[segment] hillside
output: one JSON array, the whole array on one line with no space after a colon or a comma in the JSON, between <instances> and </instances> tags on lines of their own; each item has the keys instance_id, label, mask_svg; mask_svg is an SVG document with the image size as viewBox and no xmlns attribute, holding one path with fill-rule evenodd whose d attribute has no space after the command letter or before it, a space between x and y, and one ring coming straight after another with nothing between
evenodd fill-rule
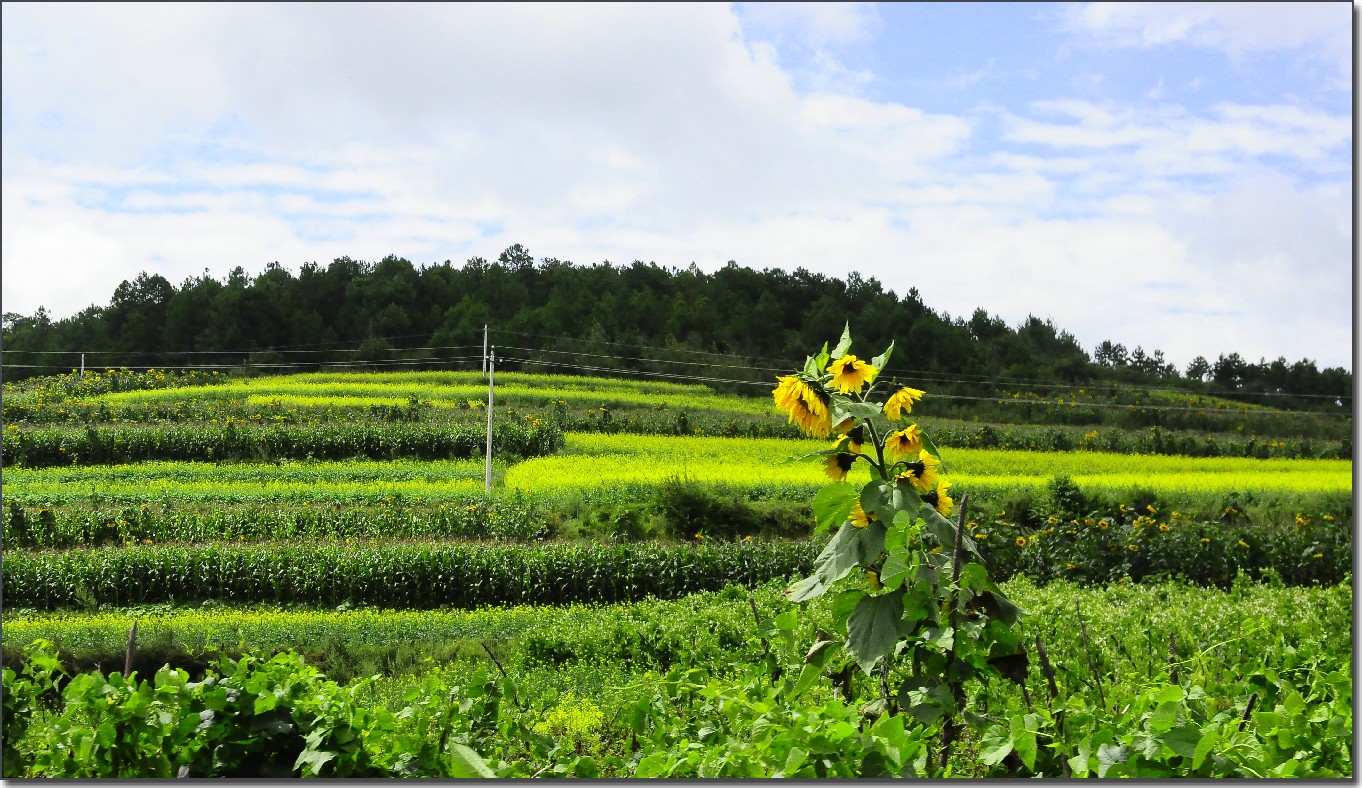
<instances>
[{"instance_id":1,"label":"hillside","mask_svg":"<svg viewBox=\"0 0 1362 788\"><path fill-rule=\"evenodd\" d=\"M802 359L808 349L839 333L849 314L858 335L873 347L895 340L902 351L885 374L931 383L937 392L962 399L1029 396L1073 402L1072 389L1119 383L1168 388L1290 410L1351 411L1353 374L1340 368L1318 369L1311 360L1250 362L1229 348L1213 361L1197 358L1184 373L1165 361L1159 349L1128 348L1115 339L1101 343L1091 355L1063 328L1033 316L1015 328L977 308L968 319L937 313L913 289L901 296L853 272L845 281L805 271L755 270L731 264L713 273L647 264L581 266L551 258L537 260L517 244L491 263L483 259L418 267L393 255L373 264L342 257L325 266L305 263L297 276L275 262L255 277L238 267L223 282L206 275L175 285L159 275L145 273L118 286L107 306L93 306L72 317L54 321L41 308L34 316L4 315L3 358L5 380L70 371L84 362L90 367L304 370L402 367L436 369L480 364L485 325L508 370L618 374L647 372L677 380L692 379L739 392Z\"/></svg>"}]
</instances>

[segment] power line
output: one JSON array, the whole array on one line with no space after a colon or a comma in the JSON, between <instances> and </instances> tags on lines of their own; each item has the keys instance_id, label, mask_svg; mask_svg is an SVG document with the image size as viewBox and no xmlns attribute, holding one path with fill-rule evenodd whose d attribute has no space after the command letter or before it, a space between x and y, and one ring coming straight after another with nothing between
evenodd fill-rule
<instances>
[{"instance_id":1,"label":"power line","mask_svg":"<svg viewBox=\"0 0 1362 788\"><path fill-rule=\"evenodd\" d=\"M993 397L949 394L932 394L932 399L990 402L1000 404L1109 409L1121 409L1133 411L1175 411L1181 413L1232 415L1231 411L1212 408L1198 408L1170 405L1143 405L1112 403L1093 403L1075 402L1062 404L1040 401ZM529 363L588 371L597 371L638 375L651 375L681 380L760 386L769 390L775 387L774 383L629 370L541 360L504 358L503 362ZM1343 415L1318 412L1273 410L1261 413L1265 415L1296 415L1314 417L1339 418ZM627 360L612 356L596 355L596 359Z\"/></svg>"},{"instance_id":2,"label":"power line","mask_svg":"<svg viewBox=\"0 0 1362 788\"><path fill-rule=\"evenodd\" d=\"M900 374L911 375L916 378L940 382L965 384L983 382L996 382L1028 388L1071 389L1087 389L1114 384L1110 380L1079 384L1070 384L1033 379L960 373L944 373L906 368L896 369L892 366L882 370L894 380ZM791 359L755 356L743 356L707 351L699 351L676 348L661 348L655 346L595 339L540 334L503 329L489 329L493 333L499 332L546 339L636 348L665 353L684 353L706 356L787 364L801 370L804 362ZM1210 396L1273 396L1330 399L1351 399L1351 395L1297 394L1286 392L1204 391L1126 383L1117 383L1122 387L1137 391L1175 393L1191 393ZM758 367L746 365L742 368L762 369L768 371L789 371L790 367ZM640 359L654 362L683 364L694 363L666 359Z\"/></svg>"},{"instance_id":3,"label":"power line","mask_svg":"<svg viewBox=\"0 0 1362 788\"><path fill-rule=\"evenodd\" d=\"M609 358L620 361L776 372L793 371L786 367L764 367L752 365L751 360L780 361L775 359L701 351L516 331L508 329L492 329L491 331L545 339L643 349L663 353L684 353L712 358L725 358L746 362L738 365L659 358L633 358L547 349L534 349L509 346L515 350L594 358ZM983 383L1001 388L1004 383L1026 387L1078 390L1114 385L1108 381L1080 384L1025 382L1032 379L905 370L917 379L966 385ZM284 350L275 348L257 349L235 351L41 351L9 350L2 352L26 355L62 354L179 356L184 355L248 355L274 352L297 354L374 352L373 348L337 348L326 350ZM1342 400L1351 399L1351 395L1294 394L1288 392L1198 391L1186 389L1119 384L1129 390L1211 396L1267 397L1272 396ZM436 357L350 364L339 362L314 362L319 366L379 366L428 362L435 363L457 360ZM479 345L467 346L426 346L406 348L385 348L391 352L421 352L479 350ZM1138 407L1142 409L1192 411L1191 407L1146 405L1138 406L1104 403L1075 403L1079 407ZM171 365L180 369L233 369L239 364L200 364L196 365ZM942 398L1005 402L1018 402L1005 398L936 394ZM689 379L748 385L754 382L717 378L703 378L678 375L676 379ZM12 369L65 369L57 365L4 364ZM248 364L253 367L277 369L302 368L298 364L267 363ZM1336 415L1309 411L1277 410L1283 414ZM124 368L142 370L159 368L154 366L120 365ZM888 379L899 382L898 371L890 367ZM405 339L424 335L376 338L380 341ZM600 371L622 371L603 367ZM465 356L458 359L478 358L482 356ZM284 347L308 347L303 344ZM1202 412L1219 412L1204 408Z\"/></svg>"}]
</instances>

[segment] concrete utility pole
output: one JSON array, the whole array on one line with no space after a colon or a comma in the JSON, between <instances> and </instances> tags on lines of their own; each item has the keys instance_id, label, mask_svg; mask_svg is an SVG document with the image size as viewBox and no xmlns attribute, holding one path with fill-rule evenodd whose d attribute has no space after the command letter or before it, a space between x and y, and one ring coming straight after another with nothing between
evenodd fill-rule
<instances>
[{"instance_id":1,"label":"concrete utility pole","mask_svg":"<svg viewBox=\"0 0 1362 788\"><path fill-rule=\"evenodd\" d=\"M484 358L488 380L487 417L486 450L485 491L490 494L492 479L492 447L493 395L494 357L494 347Z\"/></svg>"},{"instance_id":2,"label":"concrete utility pole","mask_svg":"<svg viewBox=\"0 0 1362 788\"><path fill-rule=\"evenodd\" d=\"M484 335L483 352L482 371L485 378L488 376L488 355L489 351L488 338L488 327L485 323L484 328Z\"/></svg>"}]
</instances>

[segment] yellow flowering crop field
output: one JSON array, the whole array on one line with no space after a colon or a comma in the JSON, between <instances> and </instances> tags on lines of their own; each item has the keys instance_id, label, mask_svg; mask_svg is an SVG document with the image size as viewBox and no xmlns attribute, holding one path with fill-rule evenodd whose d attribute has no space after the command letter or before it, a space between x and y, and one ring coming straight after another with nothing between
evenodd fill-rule
<instances>
[{"instance_id":1,"label":"yellow flowering crop field","mask_svg":"<svg viewBox=\"0 0 1362 788\"><path fill-rule=\"evenodd\" d=\"M415 372L411 373L327 373L249 378L211 387L139 390L104 394L94 399L114 405L177 401L236 401L257 405L275 402L287 406L318 407L345 407L405 404L414 396L431 405L453 407L487 400L487 385L477 372ZM496 374L495 401L512 407L518 403L541 403L559 400L573 406L600 405L688 408L763 414L772 412L764 399L717 394L705 386L651 381L620 380L510 372Z\"/></svg>"},{"instance_id":2,"label":"yellow flowering crop field","mask_svg":"<svg viewBox=\"0 0 1362 788\"><path fill-rule=\"evenodd\" d=\"M38 502L50 505L93 498L134 501L162 497L183 501L255 501L262 500L323 501L382 499L386 497L429 500L460 497L483 492L485 465L481 460L432 461L398 460L384 461L352 460L335 462L300 462L219 464L190 462L151 462L134 464L6 470L4 484L6 498L19 503ZM504 464L499 461L494 465L494 475L504 472Z\"/></svg>"},{"instance_id":3,"label":"yellow flowering crop field","mask_svg":"<svg viewBox=\"0 0 1362 788\"><path fill-rule=\"evenodd\" d=\"M765 485L808 485L811 489L829 481L819 460L770 465L771 461L796 457L831 447L831 441L651 436L569 432L563 452L556 456L533 458L509 469L505 486L532 491L659 482L673 477L734 486ZM1094 452L1047 452L944 448L943 455L955 484L962 488L1045 484L1052 476L1067 475L1081 486L1121 489L1139 486L1149 489L1211 491L1259 489L1292 489L1304 491L1349 491L1352 486L1352 463L1344 460L1304 460L1229 458L1195 458L1176 456L1110 454ZM863 483L869 476L863 464L855 465L849 480Z\"/></svg>"}]
</instances>

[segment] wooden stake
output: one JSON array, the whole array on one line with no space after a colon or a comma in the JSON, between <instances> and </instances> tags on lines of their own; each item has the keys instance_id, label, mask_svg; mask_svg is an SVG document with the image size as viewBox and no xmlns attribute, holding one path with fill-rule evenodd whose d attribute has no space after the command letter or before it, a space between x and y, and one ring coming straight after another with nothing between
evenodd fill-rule
<instances>
[{"instance_id":1,"label":"wooden stake","mask_svg":"<svg viewBox=\"0 0 1362 788\"><path fill-rule=\"evenodd\" d=\"M123 676L125 679L129 677L132 671L132 666L134 654L137 631L137 622L134 621L130 630L126 646L125 661Z\"/></svg>"}]
</instances>

